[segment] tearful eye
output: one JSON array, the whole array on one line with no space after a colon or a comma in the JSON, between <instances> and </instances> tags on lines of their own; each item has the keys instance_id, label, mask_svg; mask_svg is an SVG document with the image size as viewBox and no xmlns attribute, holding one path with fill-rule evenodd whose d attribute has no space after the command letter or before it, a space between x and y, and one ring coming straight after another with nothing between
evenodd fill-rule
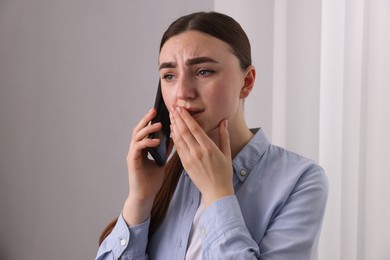
<instances>
[{"instance_id":1,"label":"tearful eye","mask_svg":"<svg viewBox=\"0 0 390 260\"><path fill-rule=\"evenodd\" d=\"M214 73L214 72L213 70L201 69L203 70L199 70L197 73L197 76L206 77Z\"/></svg>"},{"instance_id":2,"label":"tearful eye","mask_svg":"<svg viewBox=\"0 0 390 260\"><path fill-rule=\"evenodd\" d=\"M174 79L174 75L172 74L166 74L162 76L162 80L163 79L167 81L170 81Z\"/></svg>"}]
</instances>

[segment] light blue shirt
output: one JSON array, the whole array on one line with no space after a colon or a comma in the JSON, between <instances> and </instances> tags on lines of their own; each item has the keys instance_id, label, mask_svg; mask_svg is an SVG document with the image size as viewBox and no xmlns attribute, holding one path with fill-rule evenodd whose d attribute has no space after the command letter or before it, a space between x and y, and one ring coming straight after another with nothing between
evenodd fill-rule
<instances>
[{"instance_id":1,"label":"light blue shirt","mask_svg":"<svg viewBox=\"0 0 390 260\"><path fill-rule=\"evenodd\" d=\"M233 160L235 195L223 198L215 202L205 209L199 221L199 230L201 234L202 252L202 259L258 259L267 260L274 259L279 260L283 259L294 260L314 259L315 256L327 199L328 185L327 179L322 168L312 161L282 148L270 144L262 130L255 129L255 134L250 141ZM152 237L148 241L148 234L150 219L139 225L128 227L120 215L116 226L100 247L96 259L128 259L139 259L168 260L184 259L192 223L200 201L200 193L187 174L183 172L172 200L165 219Z\"/></svg>"}]
</instances>

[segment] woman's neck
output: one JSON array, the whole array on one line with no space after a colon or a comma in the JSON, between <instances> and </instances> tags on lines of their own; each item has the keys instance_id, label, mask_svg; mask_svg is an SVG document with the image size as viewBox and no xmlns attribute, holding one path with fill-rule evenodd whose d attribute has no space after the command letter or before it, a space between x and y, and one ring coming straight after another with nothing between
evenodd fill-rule
<instances>
[{"instance_id":1,"label":"woman's neck","mask_svg":"<svg viewBox=\"0 0 390 260\"><path fill-rule=\"evenodd\" d=\"M232 158L233 159L242 149L251 139L253 136L253 134L247 126L245 124L245 127L243 127L236 129L229 129L230 142Z\"/></svg>"}]
</instances>

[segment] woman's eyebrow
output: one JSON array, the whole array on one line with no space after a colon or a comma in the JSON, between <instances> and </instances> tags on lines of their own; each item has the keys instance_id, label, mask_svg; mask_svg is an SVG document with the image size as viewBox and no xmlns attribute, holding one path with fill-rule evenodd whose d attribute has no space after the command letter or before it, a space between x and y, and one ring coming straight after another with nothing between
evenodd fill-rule
<instances>
[{"instance_id":1,"label":"woman's eyebrow","mask_svg":"<svg viewBox=\"0 0 390 260\"><path fill-rule=\"evenodd\" d=\"M190 66L203 63L219 63L216 60L209 57L197 57L195 58L189 59L184 63L188 66Z\"/></svg>"},{"instance_id":2,"label":"woman's eyebrow","mask_svg":"<svg viewBox=\"0 0 390 260\"><path fill-rule=\"evenodd\" d=\"M186 60L185 64L188 66L192 66L198 64L211 62L212 63L220 63L217 61L209 57L195 57L197 58L193 58ZM164 62L160 64L159 69L172 68L176 68L176 63L172 62Z\"/></svg>"},{"instance_id":3,"label":"woman's eyebrow","mask_svg":"<svg viewBox=\"0 0 390 260\"><path fill-rule=\"evenodd\" d=\"M166 68L175 68L176 66L176 64L172 62L164 62L160 64L159 69L160 70Z\"/></svg>"}]
</instances>

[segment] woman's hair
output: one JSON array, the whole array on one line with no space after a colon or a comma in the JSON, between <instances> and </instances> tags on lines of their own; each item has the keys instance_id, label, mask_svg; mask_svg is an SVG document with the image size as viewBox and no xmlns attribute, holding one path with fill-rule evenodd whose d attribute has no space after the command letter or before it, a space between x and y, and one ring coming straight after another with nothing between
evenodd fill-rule
<instances>
[{"instance_id":1,"label":"woman's hair","mask_svg":"<svg viewBox=\"0 0 390 260\"><path fill-rule=\"evenodd\" d=\"M249 40L245 32L242 28L239 23L229 16L215 12L198 12L181 17L172 23L165 32L162 37L160 45L160 51L168 39L190 30L198 31L212 36L228 44L231 48L233 53L239 60L241 69L245 69L252 64L251 57L251 49ZM158 193L154 202L151 214L151 224L149 232L149 236L153 234L162 222L165 216L183 169L179 156L175 153L167 164L164 181L161 188ZM114 219L103 231L99 240L99 245L110 234L116 223Z\"/></svg>"},{"instance_id":2,"label":"woman's hair","mask_svg":"<svg viewBox=\"0 0 390 260\"><path fill-rule=\"evenodd\" d=\"M165 32L162 37L160 45L160 51L167 40L174 36L175 36L189 30L198 31L212 36L227 43L232 49L234 55L239 59L241 68L245 69L252 64L251 57L251 48L249 40L245 32L242 28L239 23L229 16L221 13L213 12L197 12L181 17L172 23Z\"/></svg>"}]
</instances>

